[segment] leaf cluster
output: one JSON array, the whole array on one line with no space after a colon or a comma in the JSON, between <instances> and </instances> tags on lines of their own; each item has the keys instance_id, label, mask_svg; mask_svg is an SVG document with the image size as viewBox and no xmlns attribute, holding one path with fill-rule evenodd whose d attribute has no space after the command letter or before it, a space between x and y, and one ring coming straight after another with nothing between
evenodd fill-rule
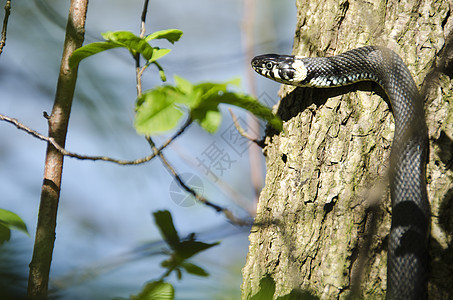
<instances>
[{"instance_id":1,"label":"leaf cluster","mask_svg":"<svg viewBox=\"0 0 453 300\"><path fill-rule=\"evenodd\" d=\"M143 38L136 35L128 31L117 31L113 32L109 31L101 34L105 41L101 42L96 42L88 44L74 51L69 60L70 67L73 68L77 66L82 60L93 55L107 50L120 47L129 50L133 57L140 55L147 61L146 65L154 64L158 67L162 80L165 81L165 75L162 67L158 64L157 60L168 54L172 49L154 47L149 44L150 41L156 39L165 39L172 44L180 39L183 33L181 30L175 29L168 29L155 32Z\"/></svg>"},{"instance_id":2,"label":"leaf cluster","mask_svg":"<svg viewBox=\"0 0 453 300\"><path fill-rule=\"evenodd\" d=\"M237 87L240 82L238 79L222 83L217 83L205 82L194 85L188 81L178 76L174 76L175 86L166 85L146 91L142 96L137 99L135 125L136 130L140 133L148 135L161 133L172 129L178 124L186 109L191 120L198 122L203 129L210 133L216 132L221 124L222 115L219 109L219 104L227 104L236 106L247 110L259 117L268 121L272 126L278 130L282 128L281 120L273 114L269 108L261 104L254 98L243 93L229 92L228 87L232 85Z\"/></svg>"},{"instance_id":3,"label":"leaf cluster","mask_svg":"<svg viewBox=\"0 0 453 300\"><path fill-rule=\"evenodd\" d=\"M169 283L163 280L173 272L176 272L177 278L182 279L182 269L190 274L205 277L210 276L204 269L194 264L187 261L190 258L199 253L219 244L219 241L211 244L198 241L195 238L195 234L191 233L187 238L181 239L174 225L170 211L163 210L152 213L156 224L162 236L170 249L168 254L168 258L161 262L161 266L167 270L163 276L158 280L147 283L143 289L136 295L131 295L129 300L169 300L174 299L174 287ZM123 298L115 298L118 299L125 299Z\"/></svg>"},{"instance_id":4,"label":"leaf cluster","mask_svg":"<svg viewBox=\"0 0 453 300\"><path fill-rule=\"evenodd\" d=\"M195 233L191 233L187 238L183 239L180 238L174 226L170 212L166 210L154 212L154 215L155 222L158 227L161 234L171 250L168 258L161 263L161 266L167 269L166 276L168 276L171 272L175 271L179 280L182 278L182 270L184 270L190 274L205 277L209 275L204 269L186 260L199 253L219 244L219 241L211 244L197 241L195 237Z\"/></svg>"},{"instance_id":5,"label":"leaf cluster","mask_svg":"<svg viewBox=\"0 0 453 300\"><path fill-rule=\"evenodd\" d=\"M254 97L241 93L228 92L227 88L232 85L239 86L239 79L223 83L216 83L206 82L194 85L180 77L174 76L176 86L165 85L146 91L137 98L136 105L135 127L138 133L149 135L162 133L172 129L177 126L185 111L188 110L190 120L198 122L202 128L213 134L219 127L223 116L219 110L219 104L223 103L240 107L267 121L277 130L281 130L282 126L281 120L273 114L269 108L259 103ZM76 67L82 60L100 52L115 48L126 48L135 59L139 54L146 60L146 67L151 64L157 65L162 81L166 81L166 75L157 60L168 54L171 50L166 48L152 47L149 42L156 39L165 39L172 44L180 39L183 33L176 29L169 29L155 32L145 37L140 37L128 31L106 32L102 34L105 41L88 44L76 50L70 58L69 63L72 68Z\"/></svg>"}]
</instances>

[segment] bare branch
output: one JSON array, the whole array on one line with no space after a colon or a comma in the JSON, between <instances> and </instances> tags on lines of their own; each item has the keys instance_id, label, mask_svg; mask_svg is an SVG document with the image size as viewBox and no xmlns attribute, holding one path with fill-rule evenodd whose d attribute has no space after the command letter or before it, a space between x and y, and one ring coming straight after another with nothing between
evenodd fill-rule
<instances>
[{"instance_id":1,"label":"bare branch","mask_svg":"<svg viewBox=\"0 0 453 300\"><path fill-rule=\"evenodd\" d=\"M16 119L0 114L0 120L5 121L14 125L19 129L24 131L37 138L52 144L62 155L82 160L90 160L94 161L98 160L112 162L121 165L138 165L149 161L156 157L156 154L152 154L145 157L134 160L124 160L116 159L105 156L93 156L83 155L68 151L57 143L54 138L48 137L39 133L36 131L31 129L20 122ZM158 152L160 152L168 146L172 142L184 132L187 127L192 123L190 117L181 128L171 137L158 148Z\"/></svg>"},{"instance_id":2,"label":"bare branch","mask_svg":"<svg viewBox=\"0 0 453 300\"><path fill-rule=\"evenodd\" d=\"M235 127L240 135L252 142L256 144L260 147L263 148L263 146L261 140L256 139L252 137L248 134L245 131L240 125L238 120L236 116L233 112L231 108L229 110L230 114L232 117Z\"/></svg>"},{"instance_id":3,"label":"bare branch","mask_svg":"<svg viewBox=\"0 0 453 300\"><path fill-rule=\"evenodd\" d=\"M176 180L181 187L190 194L196 199L200 202L212 208L218 212L222 212L228 220L237 225L243 226L252 224L250 221L240 219L234 216L234 214L229 210L225 208L215 204L211 202L204 197L199 194L194 190L185 184L185 183L181 178L176 171L166 159L162 152L158 152L158 150L155 145L151 137L147 136L146 139L150 145L154 153L154 154L158 155L161 160L166 168Z\"/></svg>"},{"instance_id":4,"label":"bare branch","mask_svg":"<svg viewBox=\"0 0 453 300\"><path fill-rule=\"evenodd\" d=\"M17 119L13 118L0 114L0 120L1 120L5 121L14 125L19 129L24 131L42 140L50 142L50 140L48 137L41 134L33 130L19 122Z\"/></svg>"},{"instance_id":5,"label":"bare branch","mask_svg":"<svg viewBox=\"0 0 453 300\"><path fill-rule=\"evenodd\" d=\"M2 30L1 34L0 47L0 55L2 54L4 46L6 45L7 29L8 21L11 9L11 0L7 0L4 8L5 12L5 13Z\"/></svg>"}]
</instances>

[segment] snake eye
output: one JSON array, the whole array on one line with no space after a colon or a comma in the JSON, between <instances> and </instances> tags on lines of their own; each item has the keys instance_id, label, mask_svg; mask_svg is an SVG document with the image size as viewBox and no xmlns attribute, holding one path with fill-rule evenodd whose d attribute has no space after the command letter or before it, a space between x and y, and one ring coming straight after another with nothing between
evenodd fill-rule
<instances>
[{"instance_id":1,"label":"snake eye","mask_svg":"<svg viewBox=\"0 0 453 300\"><path fill-rule=\"evenodd\" d=\"M271 62L267 62L265 65L267 69L272 69L273 65Z\"/></svg>"}]
</instances>

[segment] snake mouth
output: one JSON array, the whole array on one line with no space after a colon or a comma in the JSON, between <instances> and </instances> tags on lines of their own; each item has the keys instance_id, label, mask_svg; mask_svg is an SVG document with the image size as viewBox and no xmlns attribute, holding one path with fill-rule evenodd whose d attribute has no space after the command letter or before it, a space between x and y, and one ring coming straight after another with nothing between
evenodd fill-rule
<instances>
[{"instance_id":1,"label":"snake mouth","mask_svg":"<svg viewBox=\"0 0 453 300\"><path fill-rule=\"evenodd\" d=\"M276 67L279 63L279 55L275 54L266 54L268 55L263 55L257 56L252 59L251 64L252 68L258 73L266 77L271 78L275 78L269 75Z\"/></svg>"}]
</instances>

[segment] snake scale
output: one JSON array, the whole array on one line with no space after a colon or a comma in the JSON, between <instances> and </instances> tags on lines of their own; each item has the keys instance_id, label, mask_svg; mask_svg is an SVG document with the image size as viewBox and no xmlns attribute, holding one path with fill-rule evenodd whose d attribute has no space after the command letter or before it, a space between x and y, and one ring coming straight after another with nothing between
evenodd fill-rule
<instances>
[{"instance_id":1,"label":"snake scale","mask_svg":"<svg viewBox=\"0 0 453 300\"><path fill-rule=\"evenodd\" d=\"M393 51L383 47L367 46L348 51L338 55L329 57L307 58L296 56L271 54L256 56L251 63L253 69L261 75L281 83L296 86L318 88L326 88L342 86L361 81L373 81L380 85L388 96L395 123L394 137L391 150L389 175L392 213L391 229L388 239L387 286L387 299L425 299L427 295L428 257L428 244L430 217L430 208L427 196L425 170L428 147L427 129L425 120L423 100L409 71L400 57Z\"/></svg>"}]
</instances>

